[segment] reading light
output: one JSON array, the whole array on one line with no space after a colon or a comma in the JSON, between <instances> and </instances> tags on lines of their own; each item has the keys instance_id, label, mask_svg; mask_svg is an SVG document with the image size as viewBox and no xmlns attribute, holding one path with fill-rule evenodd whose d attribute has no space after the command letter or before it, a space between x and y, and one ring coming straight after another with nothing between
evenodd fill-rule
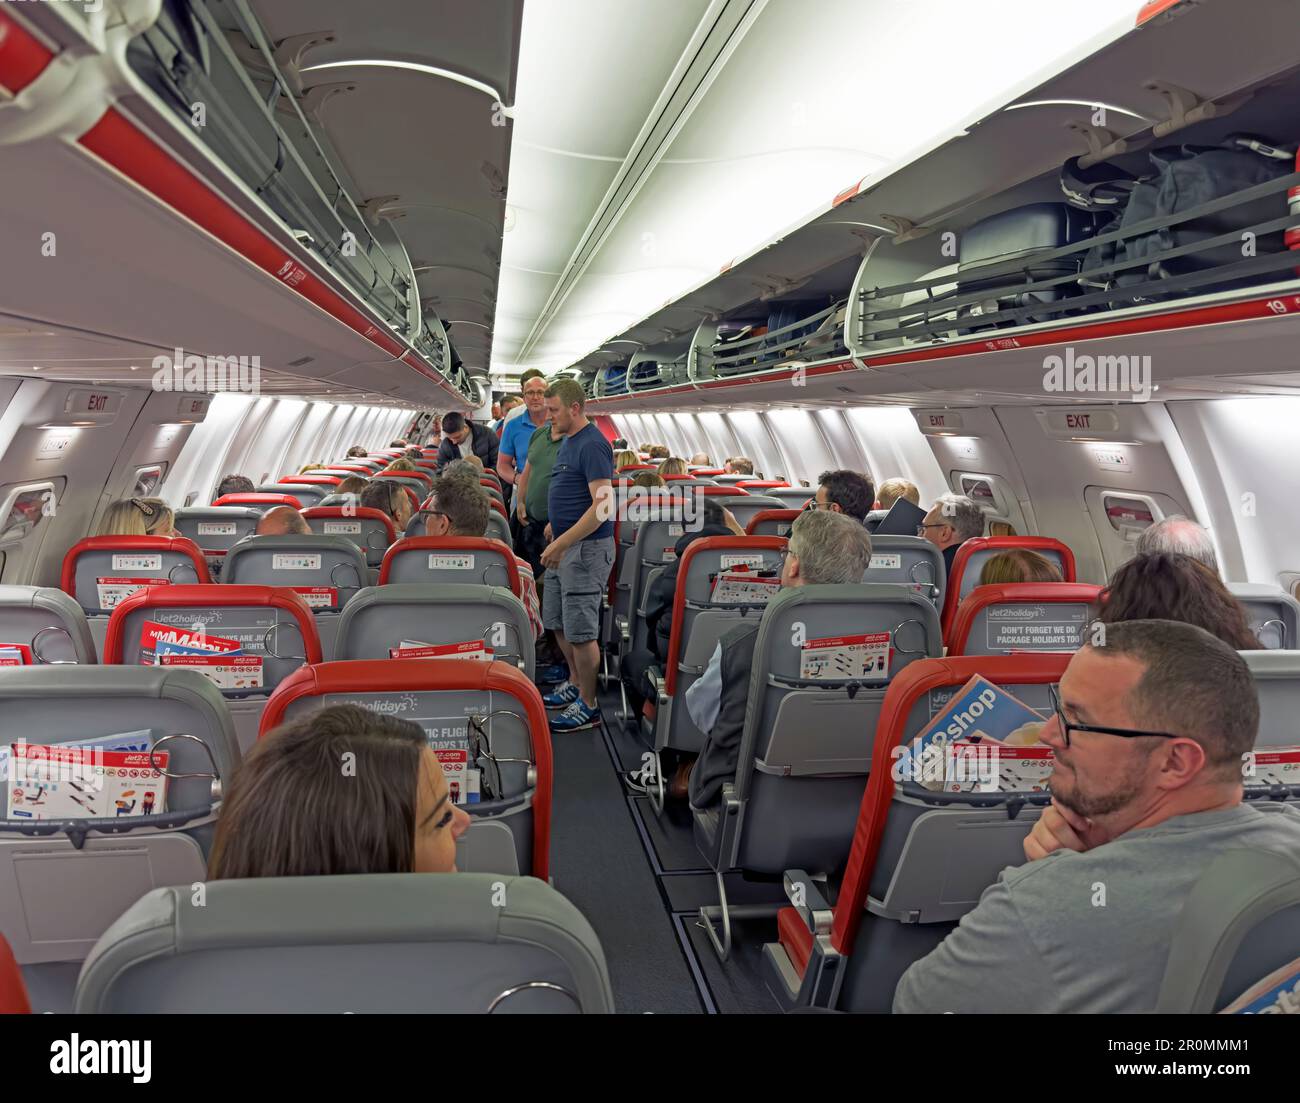
<instances>
[{"instance_id":1,"label":"reading light","mask_svg":"<svg viewBox=\"0 0 1300 1103\"><path fill-rule=\"evenodd\" d=\"M404 61L377 59L354 59L323 63L306 67L299 71L303 73L338 68L389 68L413 71L449 80L480 91L491 97L495 103L500 104L502 113L507 118L514 118L514 108L504 104L504 97L488 84L455 71L418 63Z\"/></svg>"}]
</instances>

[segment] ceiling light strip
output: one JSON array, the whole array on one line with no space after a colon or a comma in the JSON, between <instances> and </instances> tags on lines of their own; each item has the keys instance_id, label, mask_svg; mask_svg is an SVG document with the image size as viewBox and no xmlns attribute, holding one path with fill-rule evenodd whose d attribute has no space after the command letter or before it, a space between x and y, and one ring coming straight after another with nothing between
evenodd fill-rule
<instances>
[{"instance_id":1,"label":"ceiling light strip","mask_svg":"<svg viewBox=\"0 0 1300 1103\"><path fill-rule=\"evenodd\" d=\"M597 254L713 83L765 6L768 0L715 0L683 55L589 223L514 359L525 361Z\"/></svg>"}]
</instances>

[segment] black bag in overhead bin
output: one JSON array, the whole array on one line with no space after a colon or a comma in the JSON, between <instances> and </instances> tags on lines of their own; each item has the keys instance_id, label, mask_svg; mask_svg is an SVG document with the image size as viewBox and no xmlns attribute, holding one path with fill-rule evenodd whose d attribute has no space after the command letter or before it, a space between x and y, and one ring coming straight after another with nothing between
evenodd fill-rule
<instances>
[{"instance_id":1,"label":"black bag in overhead bin","mask_svg":"<svg viewBox=\"0 0 1300 1103\"><path fill-rule=\"evenodd\" d=\"M1221 146L1192 146L1165 147L1150 152L1153 173L1135 185L1118 228L1182 212L1294 172L1294 151L1284 152L1249 136L1233 135ZM1165 260L1155 259L1157 254L1238 231L1287 215L1287 193L1283 191L1119 242L1114 252L1118 262L1151 258L1150 263L1117 273L1114 286L1125 287L1230 265L1244 259L1241 241ZM1286 248L1283 230L1258 236L1254 244L1256 254L1281 252ZM1221 290L1284 277L1267 274L1260 276L1195 287L1189 295ZM1157 290L1134 295L1135 303L1161 298Z\"/></svg>"}]
</instances>

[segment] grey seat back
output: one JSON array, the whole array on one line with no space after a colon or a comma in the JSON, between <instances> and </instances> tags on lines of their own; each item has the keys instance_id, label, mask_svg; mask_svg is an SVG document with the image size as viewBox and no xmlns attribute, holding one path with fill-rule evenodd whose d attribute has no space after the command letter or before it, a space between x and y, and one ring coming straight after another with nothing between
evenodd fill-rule
<instances>
[{"instance_id":1,"label":"grey seat back","mask_svg":"<svg viewBox=\"0 0 1300 1103\"><path fill-rule=\"evenodd\" d=\"M494 510L490 510L485 535L486 537L499 540L508 545L512 543L512 537L510 532L509 523L507 519Z\"/></svg>"},{"instance_id":2,"label":"grey seat back","mask_svg":"<svg viewBox=\"0 0 1300 1103\"><path fill-rule=\"evenodd\" d=\"M84 965L77 985L76 1010L83 1013L290 1012L604 1013L613 1011L612 992L602 949L592 928L572 904L542 880L481 874L419 875L406 873L217 881L206 883L204 907L193 907L190 885L158 889L139 900L104 935Z\"/></svg>"},{"instance_id":3,"label":"grey seat back","mask_svg":"<svg viewBox=\"0 0 1300 1103\"><path fill-rule=\"evenodd\" d=\"M1270 649L1300 649L1300 604L1289 594L1277 587L1264 584L1232 583L1227 588L1244 606L1251 628L1263 647Z\"/></svg>"},{"instance_id":4,"label":"grey seat back","mask_svg":"<svg viewBox=\"0 0 1300 1103\"><path fill-rule=\"evenodd\" d=\"M218 690L225 698L266 698L290 674L309 661L319 661L319 639L313 622L303 628L289 610L273 605L196 605L179 607L149 607L133 610L125 617L121 630L122 649L116 661L128 666L147 664L149 659L142 657L141 643L147 621L192 631L198 626L210 636L238 641L244 654L262 657L262 687ZM304 631L311 634L311 640L304 639Z\"/></svg>"},{"instance_id":5,"label":"grey seat back","mask_svg":"<svg viewBox=\"0 0 1300 1103\"><path fill-rule=\"evenodd\" d=\"M136 829L121 830L129 820L107 821L113 832L88 830L79 847L65 830L52 830L56 823L91 824L105 821L6 821L0 835L0 927L22 964L81 960L105 928L143 893L162 883L201 881L215 826L211 812L212 774L228 785L240 761L233 724L220 694L196 671L161 668L88 665L26 668L8 671L0 679L0 747L7 749L16 742L63 744L131 735L170 753L168 773L202 775L169 779L165 805ZM184 822L158 825L158 814L194 811ZM192 737L160 742L167 734Z\"/></svg>"},{"instance_id":6,"label":"grey seat back","mask_svg":"<svg viewBox=\"0 0 1300 1103\"><path fill-rule=\"evenodd\" d=\"M742 529L746 528L755 515L761 511L787 508L780 499L764 494L751 493L743 497L714 496L714 500L724 505L732 514Z\"/></svg>"},{"instance_id":7,"label":"grey seat back","mask_svg":"<svg viewBox=\"0 0 1300 1103\"><path fill-rule=\"evenodd\" d=\"M297 498L303 508L308 508L322 503L323 499L335 493L335 485L326 483L268 483L257 486L256 492L263 493L290 495Z\"/></svg>"},{"instance_id":8,"label":"grey seat back","mask_svg":"<svg viewBox=\"0 0 1300 1103\"><path fill-rule=\"evenodd\" d=\"M191 550L183 551L172 542L172 548L143 545L137 549L87 547L78 552L73 563L73 590L75 599L88 616L107 617L117 602L128 592L128 588L111 584L114 579L157 579L159 584L176 584L187 585L205 582Z\"/></svg>"},{"instance_id":9,"label":"grey seat back","mask_svg":"<svg viewBox=\"0 0 1300 1103\"><path fill-rule=\"evenodd\" d=\"M1249 667L1258 693L1260 709L1260 723L1256 746L1287 746L1300 744L1296 726L1296 717L1300 715L1300 650L1256 650L1239 652Z\"/></svg>"},{"instance_id":10,"label":"grey seat back","mask_svg":"<svg viewBox=\"0 0 1300 1103\"><path fill-rule=\"evenodd\" d=\"M414 492L418 500L422 501L429 495L431 482L420 478L411 473L386 475L375 480L382 483L395 483Z\"/></svg>"},{"instance_id":11,"label":"grey seat back","mask_svg":"<svg viewBox=\"0 0 1300 1103\"><path fill-rule=\"evenodd\" d=\"M915 536L873 536L871 563L863 578L863 582L901 584L911 586L928 598L940 612L943 608L946 579L946 569L942 551L929 541Z\"/></svg>"},{"instance_id":12,"label":"grey seat back","mask_svg":"<svg viewBox=\"0 0 1300 1103\"><path fill-rule=\"evenodd\" d=\"M370 582L365 557L354 541L342 535L290 535L249 536L235 545L228 552L223 570L223 582L227 584L262 585L288 587L302 594L314 613L336 612Z\"/></svg>"},{"instance_id":13,"label":"grey seat back","mask_svg":"<svg viewBox=\"0 0 1300 1103\"><path fill-rule=\"evenodd\" d=\"M391 650L406 640L435 645L482 640L494 650L494 659L518 666L529 678L533 677L535 656L532 631L524 605L506 588L471 585L408 583L367 588L343 609L335 645L335 659L389 659Z\"/></svg>"},{"instance_id":14,"label":"grey seat back","mask_svg":"<svg viewBox=\"0 0 1300 1103\"><path fill-rule=\"evenodd\" d=\"M392 547L388 560L388 570L385 583L442 583L498 586L511 589L507 563L514 565L514 557L508 546L502 543L496 548L475 548L471 549L416 547L402 541Z\"/></svg>"},{"instance_id":15,"label":"grey seat back","mask_svg":"<svg viewBox=\"0 0 1300 1103\"><path fill-rule=\"evenodd\" d=\"M1083 634L1090 620L1093 604L1085 600L1057 601L1035 601L1008 597L1005 601L982 606L974 613L969 630L960 646L960 654L969 656L1009 654L1013 651L1033 651L1056 652L1076 650L1084 640ZM950 654L957 654L957 639L949 634ZM1046 585L1071 585L1051 583Z\"/></svg>"},{"instance_id":16,"label":"grey seat back","mask_svg":"<svg viewBox=\"0 0 1300 1103\"><path fill-rule=\"evenodd\" d=\"M764 490L762 495L780 500L783 508L801 509L808 501L815 497L816 488L804 487L778 487Z\"/></svg>"},{"instance_id":17,"label":"grey seat back","mask_svg":"<svg viewBox=\"0 0 1300 1103\"><path fill-rule=\"evenodd\" d=\"M675 546L690 525L700 526L700 519L688 519L682 505L644 505L639 508L645 514L637 525L634 547L625 555L623 572L617 581L620 588L626 583L627 604L632 650L638 650L645 646L645 633L643 609L651 574L677 559Z\"/></svg>"},{"instance_id":18,"label":"grey seat back","mask_svg":"<svg viewBox=\"0 0 1300 1103\"><path fill-rule=\"evenodd\" d=\"M0 585L0 643L22 644L31 650L33 665L56 664L94 664L97 660L96 651L84 610L70 596L52 587Z\"/></svg>"},{"instance_id":19,"label":"grey seat back","mask_svg":"<svg viewBox=\"0 0 1300 1103\"><path fill-rule=\"evenodd\" d=\"M263 511L249 507L227 506L186 507L176 511L174 524L178 532L195 543L207 554L223 555L238 541L254 533Z\"/></svg>"},{"instance_id":20,"label":"grey seat back","mask_svg":"<svg viewBox=\"0 0 1300 1103\"><path fill-rule=\"evenodd\" d=\"M380 519L356 515L333 517L306 517L307 521L313 532L321 535L341 537L350 541L361 551L369 568L379 568L390 544L387 526Z\"/></svg>"},{"instance_id":21,"label":"grey seat back","mask_svg":"<svg viewBox=\"0 0 1300 1103\"><path fill-rule=\"evenodd\" d=\"M1300 981L1300 856L1272 851L1242 850L1226 852L1216 859L1197 882L1185 904L1171 945L1156 1012L1203 1014L1221 1010L1278 970L1291 974L1285 984L1293 1005L1300 1000L1296 991ZM1275 996L1243 1009L1250 1013L1260 1013L1265 1005L1277 1003Z\"/></svg>"},{"instance_id":22,"label":"grey seat back","mask_svg":"<svg viewBox=\"0 0 1300 1103\"><path fill-rule=\"evenodd\" d=\"M967 560L961 577L958 599L965 599L979 584L981 573L985 565L989 560L1012 550L1004 547L988 548L984 547L973 551ZM1052 548L1034 548L1033 550L1047 560L1061 572L1063 578L1067 577L1063 555L1057 550Z\"/></svg>"},{"instance_id":23,"label":"grey seat back","mask_svg":"<svg viewBox=\"0 0 1300 1103\"><path fill-rule=\"evenodd\" d=\"M686 692L701 676L722 636L744 620L761 618L766 605L761 603L749 605L713 603L715 580L720 572L744 563L752 570L781 573L781 552L768 548L743 549L706 547L693 553L686 563L685 576L679 573L677 586L685 591L679 643L673 707L669 727L657 729L658 748L669 747L687 751L700 751L704 738L682 703Z\"/></svg>"},{"instance_id":24,"label":"grey seat back","mask_svg":"<svg viewBox=\"0 0 1300 1103\"><path fill-rule=\"evenodd\" d=\"M846 584L787 588L767 605L758 628L735 785L738 798L747 803L734 863L738 868L770 872L793 868L833 871L845 862L873 752L876 727L888 683L912 661L941 655L942 645L938 614L928 599L901 585ZM833 641L872 635L885 662L876 661L864 676L862 658L839 650Z\"/></svg>"}]
</instances>

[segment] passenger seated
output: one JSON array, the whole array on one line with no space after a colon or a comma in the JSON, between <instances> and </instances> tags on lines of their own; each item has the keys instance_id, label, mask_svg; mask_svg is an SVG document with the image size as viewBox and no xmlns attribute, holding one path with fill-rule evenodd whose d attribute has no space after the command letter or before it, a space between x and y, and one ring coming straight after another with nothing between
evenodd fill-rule
<instances>
[{"instance_id":1,"label":"passenger seated","mask_svg":"<svg viewBox=\"0 0 1300 1103\"><path fill-rule=\"evenodd\" d=\"M648 453L652 461L662 461L670 458L670 454L669 450L666 446L657 444L649 447Z\"/></svg>"},{"instance_id":2,"label":"passenger seated","mask_svg":"<svg viewBox=\"0 0 1300 1103\"><path fill-rule=\"evenodd\" d=\"M212 500L219 498L227 494L254 492L255 486L252 480L247 477L236 474L229 474L220 481Z\"/></svg>"},{"instance_id":3,"label":"passenger seated","mask_svg":"<svg viewBox=\"0 0 1300 1103\"><path fill-rule=\"evenodd\" d=\"M1136 551L1140 555L1157 552L1164 552L1185 555L1196 560L1218 574L1219 570L1212 537L1204 527L1182 515L1171 515L1143 530L1136 543Z\"/></svg>"},{"instance_id":4,"label":"passenger seated","mask_svg":"<svg viewBox=\"0 0 1300 1103\"><path fill-rule=\"evenodd\" d=\"M397 448L404 448L408 447L408 443L406 439L402 438L398 438L390 442L389 447L390 449Z\"/></svg>"},{"instance_id":5,"label":"passenger seated","mask_svg":"<svg viewBox=\"0 0 1300 1103\"><path fill-rule=\"evenodd\" d=\"M818 489L814 497L812 508L844 514L854 520L863 523L875 500L874 486L869 476L849 470L823 472L818 478Z\"/></svg>"},{"instance_id":6,"label":"passenger seated","mask_svg":"<svg viewBox=\"0 0 1300 1103\"><path fill-rule=\"evenodd\" d=\"M629 450L616 451L613 458L614 462L615 470L620 470L629 466L636 465L640 463L639 457L636 453Z\"/></svg>"},{"instance_id":7,"label":"passenger seated","mask_svg":"<svg viewBox=\"0 0 1300 1103\"><path fill-rule=\"evenodd\" d=\"M368 458L369 454L368 450L364 447L359 445L354 445L347 450L346 457L350 459L353 458L359 458L364 459Z\"/></svg>"},{"instance_id":8,"label":"passenger seated","mask_svg":"<svg viewBox=\"0 0 1300 1103\"><path fill-rule=\"evenodd\" d=\"M628 441L624 438L615 438L611 443L611 447L614 452L617 453L628 449Z\"/></svg>"},{"instance_id":9,"label":"passenger seated","mask_svg":"<svg viewBox=\"0 0 1300 1103\"><path fill-rule=\"evenodd\" d=\"M759 622L755 619L736 626L722 637L703 675L685 692L685 703L692 720L706 736L702 752L691 773L689 785L690 804L700 811L718 802L724 782L735 777L738 752L744 726L752 664ZM793 523L781 574L781 586L859 583L870 564L872 540L860 522L828 510L801 513Z\"/></svg>"},{"instance_id":10,"label":"passenger seated","mask_svg":"<svg viewBox=\"0 0 1300 1103\"><path fill-rule=\"evenodd\" d=\"M994 585L1064 581L1061 571L1053 562L1033 551L1018 549L994 556L986 561L981 571L978 585Z\"/></svg>"},{"instance_id":11,"label":"passenger seated","mask_svg":"<svg viewBox=\"0 0 1300 1103\"><path fill-rule=\"evenodd\" d=\"M299 511L289 506L278 506L264 513L256 526L254 534L258 536L310 535L312 530Z\"/></svg>"},{"instance_id":12,"label":"passenger seated","mask_svg":"<svg viewBox=\"0 0 1300 1103\"><path fill-rule=\"evenodd\" d=\"M490 509L489 496L474 478L459 477L454 474L443 474L435 483L426 508L425 532L430 537L467 537L482 538L487 526ZM514 555L521 586L521 599L526 608L535 639L543 634L540 606L532 567L524 560Z\"/></svg>"},{"instance_id":13,"label":"passenger seated","mask_svg":"<svg viewBox=\"0 0 1300 1103\"><path fill-rule=\"evenodd\" d=\"M708 454L703 452L697 452L691 456L689 463L695 466L711 467L712 465Z\"/></svg>"},{"instance_id":14,"label":"passenger seated","mask_svg":"<svg viewBox=\"0 0 1300 1103\"><path fill-rule=\"evenodd\" d=\"M685 532L674 545L675 556L649 586L644 601L646 638L649 648L632 651L622 663L622 675L635 712L639 714L645 701L653 697L653 690L645 676L651 666L662 666L667 661L674 598L678 583L678 573L682 557L693 542L708 537L726 537L743 534L733 516L715 501L705 499L703 511L703 525L697 530Z\"/></svg>"},{"instance_id":15,"label":"passenger seated","mask_svg":"<svg viewBox=\"0 0 1300 1103\"><path fill-rule=\"evenodd\" d=\"M901 478L893 478L883 481L877 491L877 498L873 508L881 510L889 510L899 498L904 498L919 506L920 496L918 488L912 483Z\"/></svg>"},{"instance_id":16,"label":"passenger seated","mask_svg":"<svg viewBox=\"0 0 1300 1103\"><path fill-rule=\"evenodd\" d=\"M399 534L404 531L413 511L410 497L402 486L390 480L372 480L360 494L359 503L360 507L377 509L389 516Z\"/></svg>"},{"instance_id":17,"label":"passenger seated","mask_svg":"<svg viewBox=\"0 0 1300 1103\"><path fill-rule=\"evenodd\" d=\"M947 574L950 578L957 550L966 540L981 537L984 531L984 514L969 497L945 493L932 507L918 528L917 536L923 536L942 550Z\"/></svg>"},{"instance_id":18,"label":"passenger seated","mask_svg":"<svg viewBox=\"0 0 1300 1103\"><path fill-rule=\"evenodd\" d=\"M423 450L417 446L412 446L407 449L405 458L412 461L415 461L423 459Z\"/></svg>"},{"instance_id":19,"label":"passenger seated","mask_svg":"<svg viewBox=\"0 0 1300 1103\"><path fill-rule=\"evenodd\" d=\"M333 491L334 495L360 495L369 484L370 480L357 475L350 475L342 480Z\"/></svg>"},{"instance_id":20,"label":"passenger seated","mask_svg":"<svg viewBox=\"0 0 1300 1103\"><path fill-rule=\"evenodd\" d=\"M724 472L730 474L739 474L753 476L755 471L754 462L746 457L731 457L726 460L724 464Z\"/></svg>"},{"instance_id":21,"label":"passenger seated","mask_svg":"<svg viewBox=\"0 0 1300 1103\"><path fill-rule=\"evenodd\" d=\"M1155 1009L1172 937L1191 888L1215 858L1229 849L1273 849L1293 854L1300 850L1300 812L1288 805L1267 813L1242 802L1242 763L1255 744L1260 707L1249 667L1231 647L1199 628L1163 619L1111 624L1103 647L1084 646L1072 657L1056 695L1056 713L1040 735L1057 757L1049 783L1054 799L1025 840L1026 865L1006 869L943 943L905 972L894 995L894 1012L1142 1013Z\"/></svg>"},{"instance_id":22,"label":"passenger seated","mask_svg":"<svg viewBox=\"0 0 1300 1103\"><path fill-rule=\"evenodd\" d=\"M180 535L174 527L174 512L161 498L145 498L133 497L112 502L105 511L95 536L141 536L176 537Z\"/></svg>"},{"instance_id":23,"label":"passenger seated","mask_svg":"<svg viewBox=\"0 0 1300 1103\"><path fill-rule=\"evenodd\" d=\"M689 471L685 460L678 457L671 457L662 461L658 466L657 473L662 476L675 475L688 475Z\"/></svg>"},{"instance_id":24,"label":"passenger seated","mask_svg":"<svg viewBox=\"0 0 1300 1103\"><path fill-rule=\"evenodd\" d=\"M667 486L665 479L658 473L646 471L641 471L633 478L633 486L640 488L662 488Z\"/></svg>"},{"instance_id":25,"label":"passenger seated","mask_svg":"<svg viewBox=\"0 0 1300 1103\"><path fill-rule=\"evenodd\" d=\"M405 472L415 472L420 470L410 459L403 457L394 460L384 468L384 473L390 473L397 474Z\"/></svg>"},{"instance_id":26,"label":"passenger seated","mask_svg":"<svg viewBox=\"0 0 1300 1103\"><path fill-rule=\"evenodd\" d=\"M1099 599L1094 620L1106 625L1137 620L1162 619L1192 624L1207 631L1237 650L1258 649L1262 646L1252 630L1244 606L1222 583L1216 572L1202 562L1185 555L1155 553L1138 556L1117 568Z\"/></svg>"},{"instance_id":27,"label":"passenger seated","mask_svg":"<svg viewBox=\"0 0 1300 1103\"><path fill-rule=\"evenodd\" d=\"M456 872L456 841L469 826L470 816L451 802L447 780L423 730L416 723L351 705L338 705L318 710L279 727L257 742L243 761L225 797L208 866L209 879L414 872L437 873Z\"/></svg>"}]
</instances>

